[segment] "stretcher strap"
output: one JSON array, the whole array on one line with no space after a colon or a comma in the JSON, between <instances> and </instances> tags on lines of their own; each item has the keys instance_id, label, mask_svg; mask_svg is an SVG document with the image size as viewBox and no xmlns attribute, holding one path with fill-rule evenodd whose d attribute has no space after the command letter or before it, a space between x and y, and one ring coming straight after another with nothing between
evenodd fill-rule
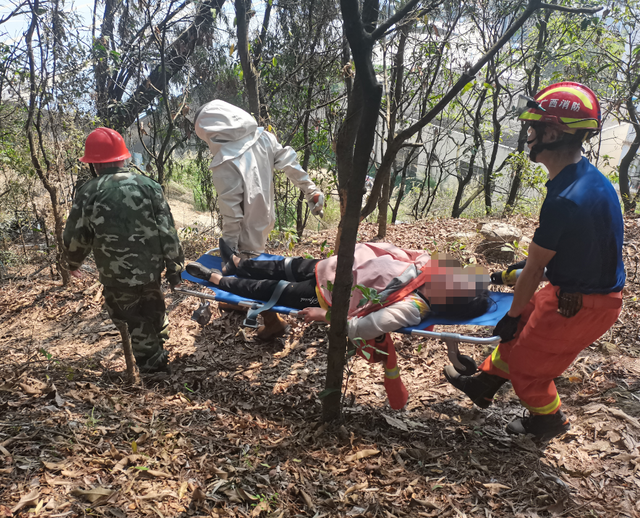
<instances>
[{"instance_id":1,"label":"stretcher strap","mask_svg":"<svg viewBox=\"0 0 640 518\"><path fill-rule=\"evenodd\" d=\"M294 275L292 270L292 266L291 266L293 258L289 257L288 257L284 259L284 265L285 275L288 281L291 282L296 282L296 279Z\"/></svg>"},{"instance_id":2,"label":"stretcher strap","mask_svg":"<svg viewBox=\"0 0 640 518\"><path fill-rule=\"evenodd\" d=\"M258 315L263 312L271 309L277 302L285 289L290 283L281 279L278 283L273 293L268 301L263 304L255 304L247 311L247 315L243 323L244 326L254 328L258 328L257 319Z\"/></svg>"}]
</instances>

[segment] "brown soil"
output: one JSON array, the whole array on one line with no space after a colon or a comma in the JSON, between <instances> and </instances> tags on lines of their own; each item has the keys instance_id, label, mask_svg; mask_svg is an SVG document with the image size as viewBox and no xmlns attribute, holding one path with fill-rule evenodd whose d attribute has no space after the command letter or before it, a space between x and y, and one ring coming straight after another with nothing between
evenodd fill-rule
<instances>
[{"instance_id":1,"label":"brown soil","mask_svg":"<svg viewBox=\"0 0 640 518\"><path fill-rule=\"evenodd\" d=\"M572 431L546 445L506 435L503 427L523 410L511 388L504 388L491 408L479 411L444 381L445 347L440 342L395 335L402 377L411 395L406 410L394 412L386 404L381 366L351 359L344 401L344 423L322 426L320 393L325 371L326 328L290 320L291 330L286 337L266 344L257 340L254 331L241 327L242 314L215 311L211 323L202 328L189 318L198 301L168 294L172 334L168 345L174 370L166 379L143 378L143 386L131 387L122 380L124 361L116 331L101 306L100 286L91 263L86 266L84 278L64 288L43 269L35 262L10 270L0 292L0 516L88 516L353 517L448 516L457 517L640 516L640 354L638 328L638 220L628 220L625 253L629 280L621 319L602 339L587 349L557 382ZM448 251L485 264L485 258L475 253L478 237L451 239L452 234L475 231L475 220L443 220L391 227L386 240L406 248ZM334 230L308 236L293 252L321 257L333 245ZM184 245L191 260L214 243L204 238L194 238ZM535 222L524 219L511 220L531 237ZM360 240L372 240L376 230L373 225L362 225ZM480 361L488 352L463 345L464 351ZM488 335L490 330L464 327L461 332Z\"/></svg>"}]
</instances>

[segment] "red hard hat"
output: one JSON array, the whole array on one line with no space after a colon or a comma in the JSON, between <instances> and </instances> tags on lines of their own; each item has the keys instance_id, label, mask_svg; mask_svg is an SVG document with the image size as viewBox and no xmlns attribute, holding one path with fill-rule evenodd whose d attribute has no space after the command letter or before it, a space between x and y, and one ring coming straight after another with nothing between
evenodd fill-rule
<instances>
[{"instance_id":1,"label":"red hard hat","mask_svg":"<svg viewBox=\"0 0 640 518\"><path fill-rule=\"evenodd\" d=\"M117 131L104 127L96 129L90 133L86 140L84 156L78 160L87 163L105 163L121 161L131 157L131 155L125 144L123 137Z\"/></svg>"},{"instance_id":2,"label":"red hard hat","mask_svg":"<svg viewBox=\"0 0 640 518\"><path fill-rule=\"evenodd\" d=\"M601 129L601 115L599 102L594 92L584 85L574 82L561 82L549 86L538 93L533 101L527 103L528 109L519 115L519 120L526 122L553 124L560 126L565 132L572 133L579 129L597 131Z\"/></svg>"}]
</instances>

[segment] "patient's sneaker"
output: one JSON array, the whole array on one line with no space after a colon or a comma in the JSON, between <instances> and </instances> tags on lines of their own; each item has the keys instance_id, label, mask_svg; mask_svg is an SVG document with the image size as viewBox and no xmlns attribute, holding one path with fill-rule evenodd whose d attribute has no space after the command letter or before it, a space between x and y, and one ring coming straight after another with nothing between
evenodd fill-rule
<instances>
[{"instance_id":1,"label":"patient's sneaker","mask_svg":"<svg viewBox=\"0 0 640 518\"><path fill-rule=\"evenodd\" d=\"M465 376L458 373L454 366L450 365L443 370L444 375L448 382L466 394L475 404L481 408L486 408L490 406L496 393L502 385L508 381L507 379L494 375L489 374L481 371L478 375L472 376Z\"/></svg>"},{"instance_id":2,"label":"patient's sneaker","mask_svg":"<svg viewBox=\"0 0 640 518\"><path fill-rule=\"evenodd\" d=\"M286 332L288 327L287 323L276 313L271 311L266 311L261 315L263 316L264 324L258 327L257 333L257 337L262 340L267 341L283 336Z\"/></svg>"},{"instance_id":3,"label":"patient's sneaker","mask_svg":"<svg viewBox=\"0 0 640 518\"><path fill-rule=\"evenodd\" d=\"M232 259L234 255L237 255L237 251L229 246L224 240L223 238L219 238L219 248L220 254L222 261L222 275L232 275L235 273L236 267Z\"/></svg>"},{"instance_id":4,"label":"patient's sneaker","mask_svg":"<svg viewBox=\"0 0 640 518\"><path fill-rule=\"evenodd\" d=\"M555 414L537 415L531 414L528 416L516 419L507 425L506 431L511 434L533 434L537 439L544 440L549 440L568 431L571 427L568 418L559 409Z\"/></svg>"},{"instance_id":5,"label":"patient's sneaker","mask_svg":"<svg viewBox=\"0 0 640 518\"><path fill-rule=\"evenodd\" d=\"M213 273L221 274L220 270L214 269L210 269L206 267L200 263L196 262L192 262L186 265L186 271L194 277L208 281Z\"/></svg>"}]
</instances>

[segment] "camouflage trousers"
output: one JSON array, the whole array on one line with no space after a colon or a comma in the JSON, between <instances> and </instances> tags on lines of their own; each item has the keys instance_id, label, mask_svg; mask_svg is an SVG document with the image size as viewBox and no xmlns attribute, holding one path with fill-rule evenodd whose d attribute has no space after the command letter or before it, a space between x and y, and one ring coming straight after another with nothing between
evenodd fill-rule
<instances>
[{"instance_id":1,"label":"camouflage trousers","mask_svg":"<svg viewBox=\"0 0 640 518\"><path fill-rule=\"evenodd\" d=\"M133 355L141 372L151 372L155 371L168 363L168 355L163 346L168 338L168 321L163 293L159 281L137 287L129 288L117 288L104 286L104 292L105 306L112 320L117 327L125 323L130 336Z\"/></svg>"}]
</instances>

